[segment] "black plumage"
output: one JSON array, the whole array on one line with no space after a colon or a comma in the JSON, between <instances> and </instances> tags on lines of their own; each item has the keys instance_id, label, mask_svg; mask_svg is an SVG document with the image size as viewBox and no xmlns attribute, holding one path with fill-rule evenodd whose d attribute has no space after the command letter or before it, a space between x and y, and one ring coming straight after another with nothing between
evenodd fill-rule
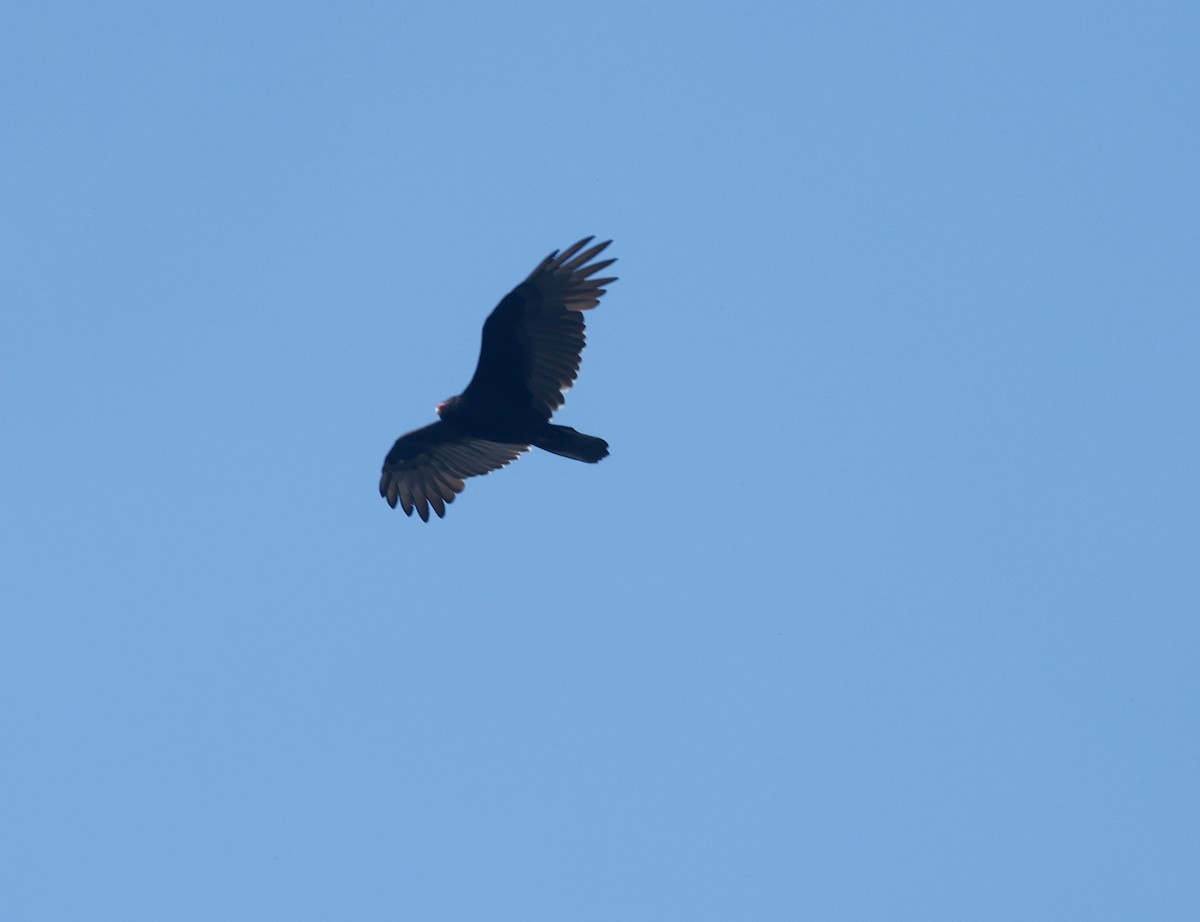
<instances>
[{"instance_id":1,"label":"black plumage","mask_svg":"<svg viewBox=\"0 0 1200 922\"><path fill-rule=\"evenodd\" d=\"M379 491L389 504L429 521L430 507L440 518L470 477L486 474L511 462L532 445L572 459L593 463L608 455L608 444L602 439L548 421L565 400L564 393L576 379L585 342L584 311L596 307L614 277L592 278L616 259L593 261L612 241L591 245L591 236L560 252L552 253L493 310L484 325L481 350L475 373L464 391L438 405L439 421L401 436L384 461Z\"/></svg>"}]
</instances>

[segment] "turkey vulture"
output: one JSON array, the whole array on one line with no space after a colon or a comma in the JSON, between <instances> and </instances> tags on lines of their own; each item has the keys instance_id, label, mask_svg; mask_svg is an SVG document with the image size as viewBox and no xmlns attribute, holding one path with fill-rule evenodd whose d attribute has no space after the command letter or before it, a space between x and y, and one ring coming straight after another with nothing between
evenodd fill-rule
<instances>
[{"instance_id":1,"label":"turkey vulture","mask_svg":"<svg viewBox=\"0 0 1200 922\"><path fill-rule=\"evenodd\" d=\"M584 311L595 308L613 278L591 278L616 260L607 259L587 264L612 242L607 241L588 247L593 238L587 237L560 253L555 250L500 302L484 323L480 355L474 376L462 393L437 405L439 421L401 436L384 459L379 492L393 509L399 503L408 516L415 511L428 522L431 506L440 518L469 477L486 474L510 463L532 445L575 460L595 463L609 454L606 441L548 422L576 378L585 341Z\"/></svg>"}]
</instances>

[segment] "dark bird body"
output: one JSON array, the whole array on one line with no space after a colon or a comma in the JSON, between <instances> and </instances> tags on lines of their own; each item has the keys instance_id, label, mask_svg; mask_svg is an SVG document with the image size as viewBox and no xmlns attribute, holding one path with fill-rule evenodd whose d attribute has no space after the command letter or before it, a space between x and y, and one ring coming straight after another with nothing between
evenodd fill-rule
<instances>
[{"instance_id":1,"label":"dark bird body","mask_svg":"<svg viewBox=\"0 0 1200 922\"><path fill-rule=\"evenodd\" d=\"M438 405L439 421L400 437L384 460L380 492L390 505L428 521L430 507L441 518L452 499L464 489L466 478L486 474L511 462L532 445L572 459L593 463L609 454L606 441L549 421L564 399L563 393L576 379L585 342L584 311L595 307L614 278L590 278L616 261L608 259L587 264L609 246L610 240L588 248L590 236L561 253L553 252L498 304L484 324L478 367L464 392Z\"/></svg>"}]
</instances>

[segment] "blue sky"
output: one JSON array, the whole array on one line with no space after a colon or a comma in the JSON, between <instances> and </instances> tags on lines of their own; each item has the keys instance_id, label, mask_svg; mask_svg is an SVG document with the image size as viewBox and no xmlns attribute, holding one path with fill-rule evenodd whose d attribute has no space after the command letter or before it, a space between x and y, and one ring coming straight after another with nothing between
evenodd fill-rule
<instances>
[{"instance_id":1,"label":"blue sky","mask_svg":"<svg viewBox=\"0 0 1200 922\"><path fill-rule=\"evenodd\" d=\"M1194 4L522 4L47 4L10 6L0 16L0 193L1 593L0 875L11 919L866 920L1195 919L1200 912L1200 545L1198 320L1200 17ZM376 492L383 454L471 377L486 312L548 252L589 234L612 239L620 279L591 318L581 378L557 420L608 439L613 456L593 467L538 453L470 485L443 520L425 525L388 508Z\"/></svg>"}]
</instances>

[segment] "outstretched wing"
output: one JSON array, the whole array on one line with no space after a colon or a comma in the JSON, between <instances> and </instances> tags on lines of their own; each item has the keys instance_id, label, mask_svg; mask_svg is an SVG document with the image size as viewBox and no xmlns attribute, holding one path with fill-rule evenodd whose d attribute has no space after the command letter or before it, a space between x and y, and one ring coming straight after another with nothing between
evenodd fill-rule
<instances>
[{"instance_id":1,"label":"outstretched wing","mask_svg":"<svg viewBox=\"0 0 1200 922\"><path fill-rule=\"evenodd\" d=\"M465 488L464 479L474 476L483 475L506 465L528 449L527 445L498 443L469 437L441 420L430 425L405 434L398 439L384 461L379 491L393 509L399 502L407 515L412 516L414 509L423 521L429 521L431 506L439 518L445 515L445 506Z\"/></svg>"},{"instance_id":2,"label":"outstretched wing","mask_svg":"<svg viewBox=\"0 0 1200 922\"><path fill-rule=\"evenodd\" d=\"M488 405L510 410L528 407L547 420L564 402L563 392L575 382L585 342L585 325L582 312L596 307L615 277L591 278L616 260L611 258L588 264L610 244L610 240L585 249L593 238L587 237L562 252L551 253L530 275L498 304L484 325L481 353L474 376L462 396L475 406Z\"/></svg>"}]
</instances>

